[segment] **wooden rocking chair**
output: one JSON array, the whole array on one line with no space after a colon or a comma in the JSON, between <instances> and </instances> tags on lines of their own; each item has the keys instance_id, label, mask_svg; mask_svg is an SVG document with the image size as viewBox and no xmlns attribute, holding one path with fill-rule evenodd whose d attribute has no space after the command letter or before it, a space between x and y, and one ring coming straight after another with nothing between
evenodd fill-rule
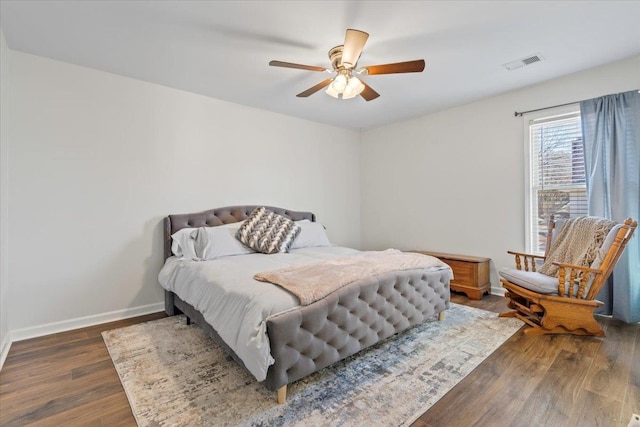
<instances>
[{"instance_id":1,"label":"wooden rocking chair","mask_svg":"<svg viewBox=\"0 0 640 427\"><path fill-rule=\"evenodd\" d=\"M509 300L508 305L513 311L500 314L500 317L517 317L532 327L525 330L525 334L535 335L542 334L568 334L605 336L604 332L594 317L594 310L604 304L595 298L606 282L625 247L637 227L637 222L629 218L622 224L618 224L612 228L599 249L600 255L592 265L588 267L553 262L559 269L557 278L545 275L536 271L536 260L544 261L549 254L555 225L552 215L548 230L546 250L544 256L508 251L509 254L515 255L516 269L503 268L500 272L500 281L507 291L505 295Z\"/></svg>"}]
</instances>

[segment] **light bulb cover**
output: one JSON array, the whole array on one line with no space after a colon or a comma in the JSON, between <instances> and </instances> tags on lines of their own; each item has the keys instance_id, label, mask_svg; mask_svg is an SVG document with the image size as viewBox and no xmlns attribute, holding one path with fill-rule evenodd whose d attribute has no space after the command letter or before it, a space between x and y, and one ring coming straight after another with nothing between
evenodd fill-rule
<instances>
[{"instance_id":1,"label":"light bulb cover","mask_svg":"<svg viewBox=\"0 0 640 427\"><path fill-rule=\"evenodd\" d=\"M347 77L343 74L338 74L334 79L331 85L334 91L341 93L344 91L347 85L348 81Z\"/></svg>"},{"instance_id":2,"label":"light bulb cover","mask_svg":"<svg viewBox=\"0 0 640 427\"><path fill-rule=\"evenodd\" d=\"M350 77L348 83L343 93L343 99L350 99L355 97L363 91L365 87L363 83L356 77Z\"/></svg>"},{"instance_id":3,"label":"light bulb cover","mask_svg":"<svg viewBox=\"0 0 640 427\"><path fill-rule=\"evenodd\" d=\"M351 99L357 96L358 95L354 92L349 92L345 91L342 96L342 99Z\"/></svg>"},{"instance_id":4,"label":"light bulb cover","mask_svg":"<svg viewBox=\"0 0 640 427\"><path fill-rule=\"evenodd\" d=\"M339 98L339 92L335 91L332 84L330 84L327 88L325 92L329 95L335 98Z\"/></svg>"}]
</instances>

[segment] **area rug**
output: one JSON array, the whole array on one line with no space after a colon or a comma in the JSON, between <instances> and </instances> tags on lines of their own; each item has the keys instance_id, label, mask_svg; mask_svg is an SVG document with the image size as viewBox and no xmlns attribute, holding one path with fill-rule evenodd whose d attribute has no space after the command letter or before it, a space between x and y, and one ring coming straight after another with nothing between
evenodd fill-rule
<instances>
[{"instance_id":1,"label":"area rug","mask_svg":"<svg viewBox=\"0 0 640 427\"><path fill-rule=\"evenodd\" d=\"M452 303L443 321L430 321L382 342L373 347L288 386L287 403L279 406L275 400L275 392L269 391L223 351L196 325L187 326L183 316L176 316L105 332L103 336L128 398L137 423L141 426L316 426L409 425L461 380L523 325L518 319L498 318L497 314Z\"/></svg>"}]
</instances>

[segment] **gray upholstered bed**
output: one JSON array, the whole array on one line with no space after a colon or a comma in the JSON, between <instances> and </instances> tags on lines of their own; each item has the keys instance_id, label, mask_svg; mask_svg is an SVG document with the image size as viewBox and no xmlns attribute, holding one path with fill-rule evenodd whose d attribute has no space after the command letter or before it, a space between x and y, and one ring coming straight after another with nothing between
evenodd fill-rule
<instances>
[{"instance_id":1,"label":"gray upholstered bed","mask_svg":"<svg viewBox=\"0 0 640 427\"><path fill-rule=\"evenodd\" d=\"M421 323L437 315L441 318L444 312L449 306L449 290L450 270L427 271L421 270L406 270L379 275L371 279L354 282L311 304L271 316L265 321L271 354L275 361L268 369L264 384L269 390L278 390L278 402L283 403L286 397L286 385L291 383L391 336ZM247 218L257 206L235 206L214 209L192 214L171 215L165 218L165 260L171 256L172 235L180 229L206 226L211 227L242 221ZM169 316L182 313L202 328L242 366L243 362L220 337L215 329L207 323L201 313L173 292L165 291L165 310ZM295 221L305 219L315 222L315 215L308 212L299 212L273 207L266 208Z\"/></svg>"}]
</instances>

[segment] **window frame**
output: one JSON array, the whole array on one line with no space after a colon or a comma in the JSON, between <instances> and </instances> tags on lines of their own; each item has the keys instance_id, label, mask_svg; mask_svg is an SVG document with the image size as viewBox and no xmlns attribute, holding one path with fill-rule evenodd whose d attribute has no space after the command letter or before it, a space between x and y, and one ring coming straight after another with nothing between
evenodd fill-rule
<instances>
[{"instance_id":1,"label":"window frame","mask_svg":"<svg viewBox=\"0 0 640 427\"><path fill-rule=\"evenodd\" d=\"M544 256L544 252L538 251L536 246L532 240L533 224L533 209L538 204L532 200L536 195L533 190L534 187L531 182L533 165L532 161L532 157L533 144L532 146L530 127L535 120L548 119L576 114L581 115L580 104L576 103L574 104L546 109L539 111L523 114L524 152L525 163L524 167L525 177L524 181L525 217L525 252Z\"/></svg>"}]
</instances>

